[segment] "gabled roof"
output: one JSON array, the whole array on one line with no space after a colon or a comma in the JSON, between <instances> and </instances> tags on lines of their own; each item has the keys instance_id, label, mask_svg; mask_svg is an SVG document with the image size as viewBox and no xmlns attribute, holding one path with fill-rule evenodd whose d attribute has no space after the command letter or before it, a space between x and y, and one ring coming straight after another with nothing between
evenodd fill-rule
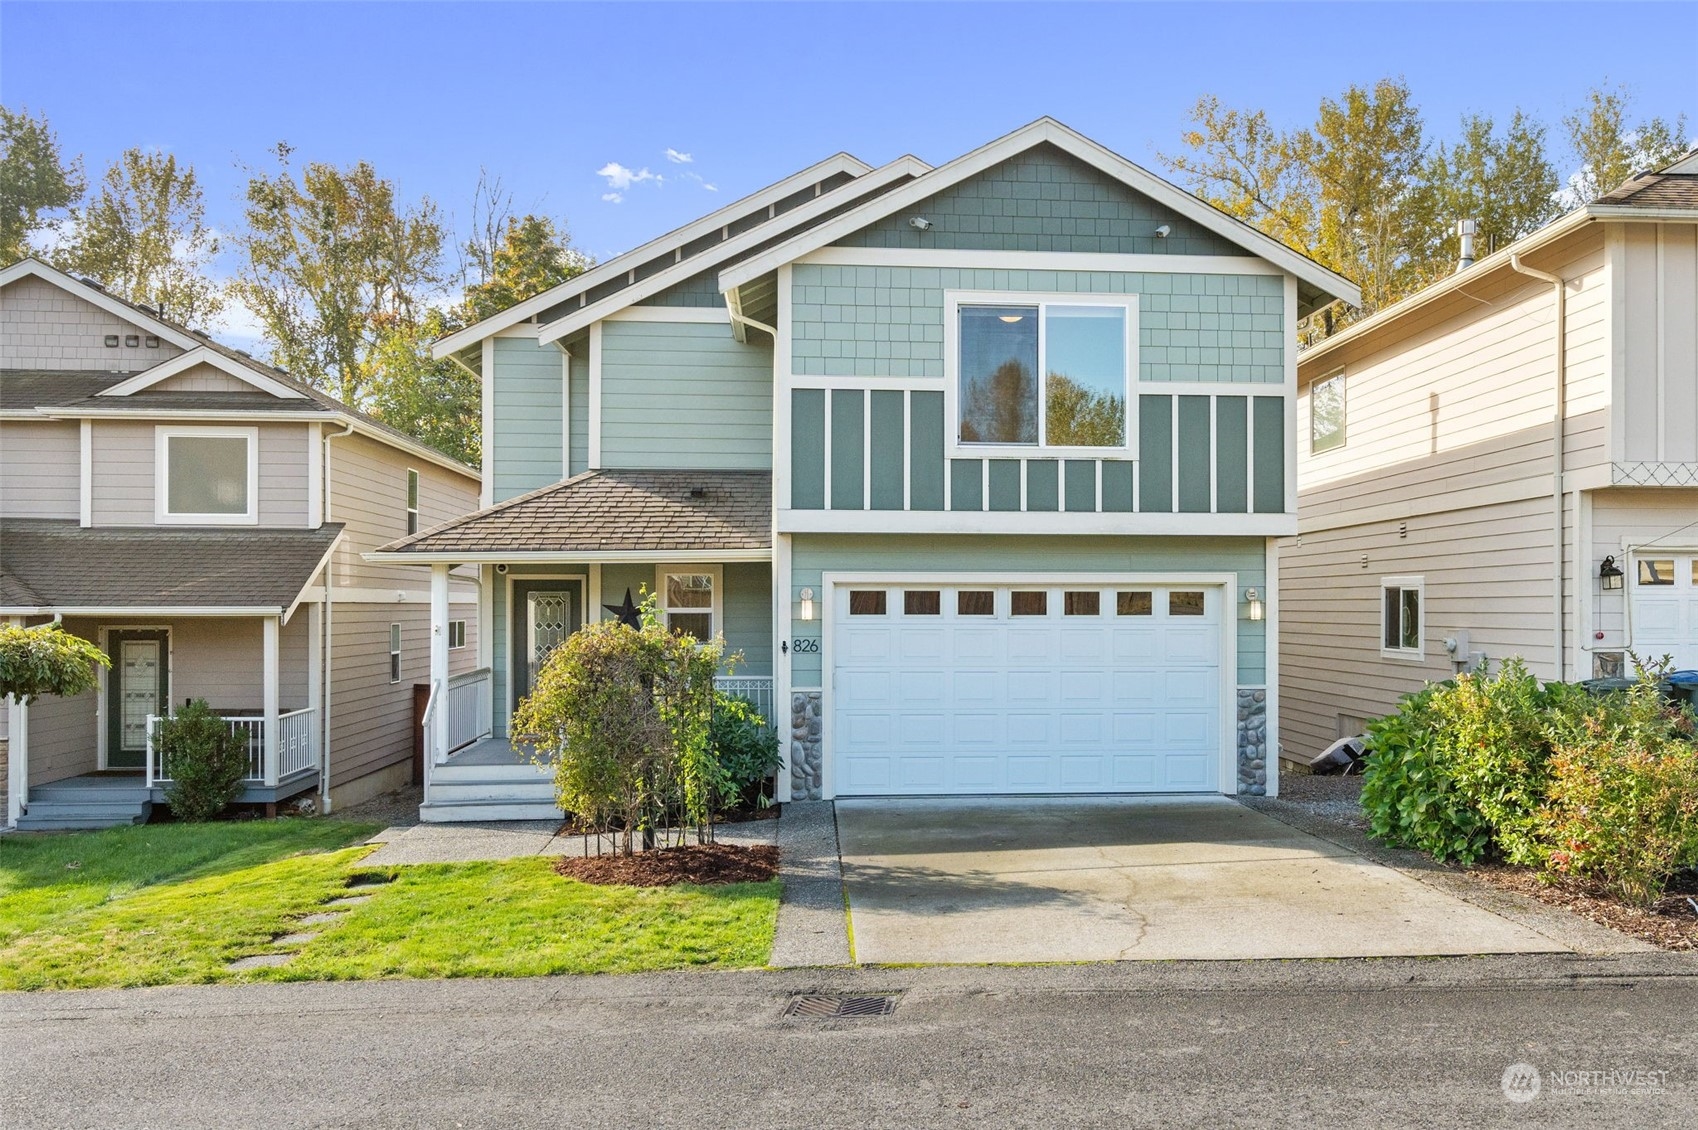
<instances>
[{"instance_id":1,"label":"gabled roof","mask_svg":"<svg viewBox=\"0 0 1698 1130\"><path fill-rule=\"evenodd\" d=\"M201 344L178 356L135 375L102 391L100 396L121 397L145 390L202 364L209 365L259 391L278 398L304 400L310 399L306 391L292 380L281 380L265 373L253 363L236 360L220 350Z\"/></svg>"},{"instance_id":2,"label":"gabled roof","mask_svg":"<svg viewBox=\"0 0 1698 1130\"><path fill-rule=\"evenodd\" d=\"M291 610L326 558L344 527L329 523L317 529L231 529L128 527L83 527L75 520L3 519L0 528L0 610L14 613L77 610L180 608L189 611L213 608L279 612Z\"/></svg>"},{"instance_id":3,"label":"gabled roof","mask_svg":"<svg viewBox=\"0 0 1698 1130\"><path fill-rule=\"evenodd\" d=\"M856 179L872 171L872 167L846 153L841 152L597 266L584 273L475 324L444 336L433 345L433 356L440 360L511 326L527 320L669 253L681 261L691 257L682 254L683 247L762 209L770 209L797 192L842 174ZM782 221L787 213L780 213L768 219Z\"/></svg>"},{"instance_id":4,"label":"gabled roof","mask_svg":"<svg viewBox=\"0 0 1698 1130\"><path fill-rule=\"evenodd\" d=\"M593 470L440 525L384 547L375 554L390 560L428 561L433 558L465 562L488 556L495 560L541 554L640 554L769 551L771 544L771 472L764 471L661 470Z\"/></svg>"},{"instance_id":5,"label":"gabled roof","mask_svg":"<svg viewBox=\"0 0 1698 1130\"><path fill-rule=\"evenodd\" d=\"M156 311L113 295L97 284L71 276L36 259L26 258L0 270L0 288L27 277L37 278L61 289L74 292L83 299L115 316L148 328L158 336L187 351L205 342L204 336L162 318Z\"/></svg>"},{"instance_id":6,"label":"gabled roof","mask_svg":"<svg viewBox=\"0 0 1698 1130\"><path fill-rule=\"evenodd\" d=\"M1360 289L1347 279L1047 116L920 176L910 182L729 267L719 275L720 289L726 293L942 190L978 174L1023 151L1047 142L1208 230L1281 268L1321 295L1360 305Z\"/></svg>"}]
</instances>

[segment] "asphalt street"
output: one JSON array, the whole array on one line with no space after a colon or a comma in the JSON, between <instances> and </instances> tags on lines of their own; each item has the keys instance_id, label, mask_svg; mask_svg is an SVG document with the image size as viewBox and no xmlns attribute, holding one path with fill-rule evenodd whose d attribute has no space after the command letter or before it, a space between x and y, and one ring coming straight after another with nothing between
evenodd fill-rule
<instances>
[{"instance_id":1,"label":"asphalt street","mask_svg":"<svg viewBox=\"0 0 1698 1130\"><path fill-rule=\"evenodd\" d=\"M1303 1126L1694 1126L1698 1089L1698 961L1663 954L1586 958L1568 956L775 971L521 980L269 985L0 996L0 1127L42 1127L606 1127ZM795 993L899 991L893 1014L873 1019L804 1019L784 1015ZM1522 1070L1506 1098L1505 1069L1521 1062Z\"/></svg>"}]
</instances>

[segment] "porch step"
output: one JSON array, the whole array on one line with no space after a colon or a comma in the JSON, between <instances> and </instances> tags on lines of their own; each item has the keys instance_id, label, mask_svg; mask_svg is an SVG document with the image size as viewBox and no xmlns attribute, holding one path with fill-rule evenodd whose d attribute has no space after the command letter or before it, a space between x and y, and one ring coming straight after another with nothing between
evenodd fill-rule
<instances>
[{"instance_id":1,"label":"porch step","mask_svg":"<svg viewBox=\"0 0 1698 1130\"><path fill-rule=\"evenodd\" d=\"M19 816L16 827L22 831L36 831L104 828L145 823L150 815L152 805L145 795L136 798L132 789L130 800L99 801L80 798L70 801L41 800L39 793L32 795L26 812Z\"/></svg>"},{"instance_id":2,"label":"porch step","mask_svg":"<svg viewBox=\"0 0 1698 1130\"><path fill-rule=\"evenodd\" d=\"M537 782L548 783L553 779L550 771L529 763L509 764L457 764L451 760L444 764L433 767L430 774L432 784L449 783L497 781L523 783Z\"/></svg>"},{"instance_id":3,"label":"porch step","mask_svg":"<svg viewBox=\"0 0 1698 1130\"><path fill-rule=\"evenodd\" d=\"M32 807L38 804L135 803L148 799L148 790L140 784L114 782L110 784L71 785L52 783L31 787L29 794Z\"/></svg>"},{"instance_id":4,"label":"porch step","mask_svg":"<svg viewBox=\"0 0 1698 1130\"><path fill-rule=\"evenodd\" d=\"M443 781L434 777L429 786L425 800L428 804L481 803L501 801L524 802L552 802L555 795L553 783L547 780L516 781L483 779Z\"/></svg>"},{"instance_id":5,"label":"porch step","mask_svg":"<svg viewBox=\"0 0 1698 1130\"><path fill-rule=\"evenodd\" d=\"M530 802L503 800L486 800L451 803L427 803L420 806L420 819L426 823L486 822L512 820L564 820L564 814L552 801Z\"/></svg>"}]
</instances>

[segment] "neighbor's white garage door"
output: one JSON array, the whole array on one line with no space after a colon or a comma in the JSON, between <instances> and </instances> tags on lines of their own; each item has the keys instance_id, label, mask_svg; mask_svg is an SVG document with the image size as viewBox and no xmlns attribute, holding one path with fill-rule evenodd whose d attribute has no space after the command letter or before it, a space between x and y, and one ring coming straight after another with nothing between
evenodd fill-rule
<instances>
[{"instance_id":1,"label":"neighbor's white garage door","mask_svg":"<svg viewBox=\"0 0 1698 1130\"><path fill-rule=\"evenodd\" d=\"M1674 669L1698 669L1698 555L1657 555L1651 551L1640 551L1633 564L1633 623L1631 632L1633 649L1643 661L1657 661L1665 655L1672 656Z\"/></svg>"},{"instance_id":2,"label":"neighbor's white garage door","mask_svg":"<svg viewBox=\"0 0 1698 1130\"><path fill-rule=\"evenodd\" d=\"M863 795L1218 791L1223 697L1222 588L1199 585L904 585L837 584L831 591L831 779L838 796Z\"/></svg>"}]
</instances>

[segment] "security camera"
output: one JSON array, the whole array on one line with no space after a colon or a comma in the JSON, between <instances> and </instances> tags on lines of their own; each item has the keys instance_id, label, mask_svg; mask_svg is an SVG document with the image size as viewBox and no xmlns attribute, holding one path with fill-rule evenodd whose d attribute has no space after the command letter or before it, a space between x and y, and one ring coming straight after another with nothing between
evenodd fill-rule
<instances>
[{"instance_id":1,"label":"security camera","mask_svg":"<svg viewBox=\"0 0 1698 1130\"><path fill-rule=\"evenodd\" d=\"M925 231L929 230L934 226L933 223L924 217L917 216L911 218L908 222L911 227L920 231Z\"/></svg>"},{"instance_id":2,"label":"security camera","mask_svg":"<svg viewBox=\"0 0 1698 1130\"><path fill-rule=\"evenodd\" d=\"M1166 224L1162 224L1155 229L1155 235L1162 238L1166 238L1170 235L1172 230L1170 225Z\"/></svg>"},{"instance_id":3,"label":"security camera","mask_svg":"<svg viewBox=\"0 0 1698 1130\"><path fill-rule=\"evenodd\" d=\"M495 570L498 574L504 575L508 573L509 569L508 565L504 563L500 563L496 565Z\"/></svg>"}]
</instances>

